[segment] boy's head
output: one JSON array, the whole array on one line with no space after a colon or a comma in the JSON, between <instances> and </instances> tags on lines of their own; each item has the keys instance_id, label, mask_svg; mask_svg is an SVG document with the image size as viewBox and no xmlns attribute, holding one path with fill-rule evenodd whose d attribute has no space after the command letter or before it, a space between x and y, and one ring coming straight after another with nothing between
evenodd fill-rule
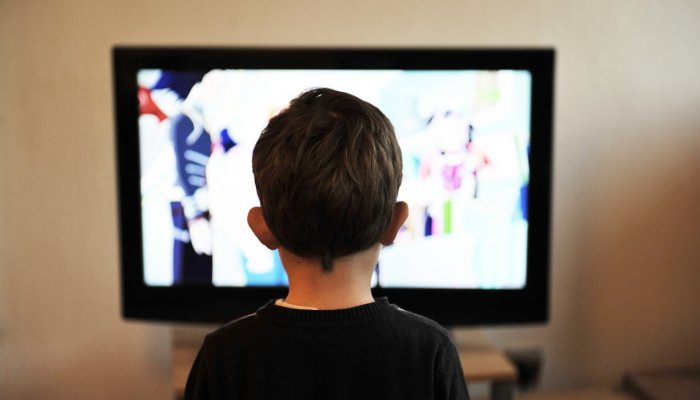
<instances>
[{"instance_id":1,"label":"boy's head","mask_svg":"<svg viewBox=\"0 0 700 400\"><path fill-rule=\"evenodd\" d=\"M320 259L324 270L331 271L333 259L366 250L381 241L390 225L402 176L401 152L391 123L378 108L352 95L330 89L320 88L306 91L293 100L287 108L271 119L259 138L253 153L253 172L264 219L279 245L299 256Z\"/></svg>"}]
</instances>

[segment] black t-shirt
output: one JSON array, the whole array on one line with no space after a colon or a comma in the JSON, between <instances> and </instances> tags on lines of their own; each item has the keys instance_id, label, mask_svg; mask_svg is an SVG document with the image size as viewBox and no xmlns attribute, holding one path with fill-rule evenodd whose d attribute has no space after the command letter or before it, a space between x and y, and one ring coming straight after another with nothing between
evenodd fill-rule
<instances>
[{"instance_id":1,"label":"black t-shirt","mask_svg":"<svg viewBox=\"0 0 700 400\"><path fill-rule=\"evenodd\" d=\"M348 309L334 310L299 310L276 306L272 300L255 313L231 322L207 336L191 370L185 393L185 399L273 399L277 400L342 399L354 400L377 399L425 400L469 399L457 351L446 330L431 320L401 309L382 298L372 303Z\"/></svg>"}]
</instances>

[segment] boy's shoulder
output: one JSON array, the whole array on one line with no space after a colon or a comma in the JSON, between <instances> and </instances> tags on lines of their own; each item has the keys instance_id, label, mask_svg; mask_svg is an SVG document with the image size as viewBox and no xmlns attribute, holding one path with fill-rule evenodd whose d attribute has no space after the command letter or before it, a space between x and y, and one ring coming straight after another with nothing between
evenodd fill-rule
<instances>
[{"instance_id":1,"label":"boy's shoulder","mask_svg":"<svg viewBox=\"0 0 700 400\"><path fill-rule=\"evenodd\" d=\"M397 311L396 314L398 319L402 319L406 321L406 323L414 324L420 326L429 331L433 331L434 333L448 335L449 337L449 331L444 327L435 321L429 318L419 314L403 309L399 306L395 306Z\"/></svg>"},{"instance_id":2,"label":"boy's shoulder","mask_svg":"<svg viewBox=\"0 0 700 400\"><path fill-rule=\"evenodd\" d=\"M232 341L244 341L248 338L255 338L261 329L261 324L259 312L264 308L269 306L272 302L272 301L262 307L256 312L235 319L227 323L208 334L205 338L205 342L210 345L215 345L218 343L229 343Z\"/></svg>"},{"instance_id":3,"label":"boy's shoulder","mask_svg":"<svg viewBox=\"0 0 700 400\"><path fill-rule=\"evenodd\" d=\"M450 333L446 328L430 318L424 316L401 308L396 306L397 311L395 314L397 321L397 329L407 328L411 330L410 333L418 336L426 340L435 340L439 344L452 344L452 338Z\"/></svg>"}]
</instances>

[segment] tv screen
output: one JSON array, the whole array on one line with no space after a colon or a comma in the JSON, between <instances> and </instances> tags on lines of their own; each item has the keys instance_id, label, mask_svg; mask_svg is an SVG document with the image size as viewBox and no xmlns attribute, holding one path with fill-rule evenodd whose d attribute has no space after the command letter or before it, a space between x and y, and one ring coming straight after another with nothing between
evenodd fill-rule
<instances>
[{"instance_id":1,"label":"tv screen","mask_svg":"<svg viewBox=\"0 0 700 400\"><path fill-rule=\"evenodd\" d=\"M404 169L399 198L409 204L410 215L393 245L383 248L372 282L374 294L448 325L490 324L546 321L548 312L549 240L553 71L554 52L549 49L273 49L139 48L117 47L113 53L115 84L121 239L122 297L124 317L138 319L222 323L253 311L268 300L285 297L287 278L278 255L258 242L246 223L247 210L258 205L251 164L252 150L266 122L305 89L326 86L353 94L379 107L393 123L402 152Z\"/></svg>"}]
</instances>

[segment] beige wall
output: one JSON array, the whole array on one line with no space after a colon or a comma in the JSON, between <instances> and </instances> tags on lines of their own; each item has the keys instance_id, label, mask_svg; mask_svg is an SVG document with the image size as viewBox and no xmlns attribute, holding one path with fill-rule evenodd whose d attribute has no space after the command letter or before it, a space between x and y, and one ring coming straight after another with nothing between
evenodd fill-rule
<instances>
[{"instance_id":1,"label":"beige wall","mask_svg":"<svg viewBox=\"0 0 700 400\"><path fill-rule=\"evenodd\" d=\"M700 181L700 3L693 1L441 1L213 1L200 10L190 1L53 1L0 1L0 394L9 399L131 398L136 399L169 398L169 327L120 321L113 130L109 50L113 44L503 46L540 45L557 47L556 129L552 269L552 323L543 327L485 329L483 333L500 345L511 348L542 347L545 355L543 386L553 388L618 383L624 370L700 362L700 289Z\"/></svg>"}]
</instances>

